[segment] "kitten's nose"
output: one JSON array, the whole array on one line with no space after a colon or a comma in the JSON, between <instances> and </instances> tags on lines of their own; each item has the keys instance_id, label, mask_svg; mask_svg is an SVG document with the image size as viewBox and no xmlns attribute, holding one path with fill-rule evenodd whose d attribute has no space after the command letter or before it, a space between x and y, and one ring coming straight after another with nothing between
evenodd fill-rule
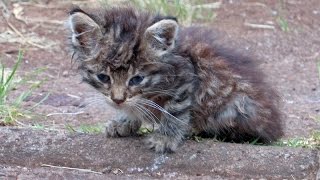
<instances>
[{"instance_id":1,"label":"kitten's nose","mask_svg":"<svg viewBox=\"0 0 320 180\"><path fill-rule=\"evenodd\" d=\"M120 99L112 98L112 99L116 104L120 104L124 102L126 100L124 99Z\"/></svg>"}]
</instances>

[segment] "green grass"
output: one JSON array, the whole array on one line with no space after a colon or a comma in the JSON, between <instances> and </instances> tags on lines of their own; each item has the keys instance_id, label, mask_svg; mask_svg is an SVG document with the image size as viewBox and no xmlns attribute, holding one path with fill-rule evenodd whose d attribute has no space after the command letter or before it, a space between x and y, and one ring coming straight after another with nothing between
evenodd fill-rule
<instances>
[{"instance_id":1,"label":"green grass","mask_svg":"<svg viewBox=\"0 0 320 180\"><path fill-rule=\"evenodd\" d=\"M23 100L24 99L29 95L29 91L22 93L19 97L18 96L14 102L8 102L8 97L11 91L15 89L16 85L19 84L20 81L16 79L16 73L19 66L22 60L23 55L23 51L19 51L17 61L14 65L11 71L7 70L1 62L0 67L1 67L0 88L0 123L3 125L13 125L15 121L19 116L23 116L23 114L20 110L20 105Z\"/></svg>"},{"instance_id":2,"label":"green grass","mask_svg":"<svg viewBox=\"0 0 320 180\"><path fill-rule=\"evenodd\" d=\"M286 18L285 20L285 15L286 13L284 12L285 6L285 2L283 0L279 0L281 1L278 1L278 14L279 14L277 18L276 17L276 22L277 22L280 28L283 32L288 32L290 31L289 24L287 20Z\"/></svg>"},{"instance_id":3,"label":"green grass","mask_svg":"<svg viewBox=\"0 0 320 180\"><path fill-rule=\"evenodd\" d=\"M93 124L95 125L89 124L81 124L80 126L76 127L73 126L69 124L66 124L65 126L67 130L71 133L75 133L76 132L80 133L93 134L98 134L103 133L105 126L101 124Z\"/></svg>"},{"instance_id":4,"label":"green grass","mask_svg":"<svg viewBox=\"0 0 320 180\"><path fill-rule=\"evenodd\" d=\"M66 124L65 127L66 128L68 132L73 133L78 133L95 134L99 134L104 132L105 126L102 124L81 124L81 125L76 127L70 124ZM140 135L145 135L153 132L153 128L141 127L138 131L137 133Z\"/></svg>"},{"instance_id":5,"label":"green grass","mask_svg":"<svg viewBox=\"0 0 320 180\"><path fill-rule=\"evenodd\" d=\"M247 142L242 142L238 144L246 144L264 146L274 146L289 147L293 147L298 148L296 147L309 148L315 148L320 150L320 131L314 131L309 138L293 138L284 140L280 140L274 143L270 144L264 144L260 142L259 143L259 138L257 138ZM190 137L190 139L200 143L207 139L213 140L217 142L226 142L233 143L235 142L226 141L226 139L218 139L217 137L205 138L198 136L194 135Z\"/></svg>"},{"instance_id":6,"label":"green grass","mask_svg":"<svg viewBox=\"0 0 320 180\"><path fill-rule=\"evenodd\" d=\"M37 123L36 123L32 125L32 128L41 130L46 128L45 127L45 126L41 124Z\"/></svg>"},{"instance_id":7,"label":"green grass","mask_svg":"<svg viewBox=\"0 0 320 180\"><path fill-rule=\"evenodd\" d=\"M140 127L137 133L140 135L144 135L152 133L154 130L155 129L144 127Z\"/></svg>"},{"instance_id":8,"label":"green grass","mask_svg":"<svg viewBox=\"0 0 320 180\"><path fill-rule=\"evenodd\" d=\"M279 23L280 29L284 32L289 32L290 29L289 28L288 22L284 17L280 16L279 16L276 21L277 21L278 25Z\"/></svg>"},{"instance_id":9,"label":"green grass","mask_svg":"<svg viewBox=\"0 0 320 180\"><path fill-rule=\"evenodd\" d=\"M310 148L315 148L320 150L320 131L314 131L309 138L295 138L284 140L279 141L275 143L274 144L274 145L279 146L295 147Z\"/></svg>"},{"instance_id":10,"label":"green grass","mask_svg":"<svg viewBox=\"0 0 320 180\"><path fill-rule=\"evenodd\" d=\"M119 5L123 4L127 5L129 4L141 9L163 14L166 15L171 15L177 17L180 23L187 25L189 25L196 21L206 21L214 19L216 16L214 9L220 8L220 2L208 3L203 2L205 1L187 0L170 0L172 1L164 0L125 0L121 1L109 0L100 0L101 4L105 6L115 5Z\"/></svg>"},{"instance_id":11,"label":"green grass","mask_svg":"<svg viewBox=\"0 0 320 180\"><path fill-rule=\"evenodd\" d=\"M17 60L12 68L7 68L0 62L0 125L15 125L18 119L22 117L30 118L30 113L28 110L24 110L21 106L23 101L31 94L34 89L40 86L43 81L34 81L39 73L43 71L43 69L36 70L30 74L23 77L18 77L16 73L22 61L23 57L23 52L21 49L18 54ZM11 93L16 90L21 86L25 86L25 90L19 94L15 99L8 100ZM35 107L32 107L30 110Z\"/></svg>"}]
</instances>

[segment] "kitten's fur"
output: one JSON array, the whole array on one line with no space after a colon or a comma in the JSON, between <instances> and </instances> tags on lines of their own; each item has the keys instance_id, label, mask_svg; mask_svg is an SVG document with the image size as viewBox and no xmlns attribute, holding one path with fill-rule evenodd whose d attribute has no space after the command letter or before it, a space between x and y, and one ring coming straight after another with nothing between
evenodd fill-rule
<instances>
[{"instance_id":1,"label":"kitten's fur","mask_svg":"<svg viewBox=\"0 0 320 180\"><path fill-rule=\"evenodd\" d=\"M191 133L213 135L233 141L247 141L257 138L266 143L276 140L283 135L277 103L278 97L275 93L264 81L261 74L249 59L238 55L233 55L221 48L215 46L209 31L198 28L184 28L179 26L175 18L156 15L144 12L139 12L131 8L121 8L97 9L86 12L78 8L71 10L68 23L71 34L70 41L73 52L73 56L79 63L79 68L84 80L105 95L105 101L123 113L116 118L109 120L106 130L107 136L128 136L137 132L143 120L159 126L147 139L147 145L157 152L175 151L184 138Z\"/></svg>"}]
</instances>

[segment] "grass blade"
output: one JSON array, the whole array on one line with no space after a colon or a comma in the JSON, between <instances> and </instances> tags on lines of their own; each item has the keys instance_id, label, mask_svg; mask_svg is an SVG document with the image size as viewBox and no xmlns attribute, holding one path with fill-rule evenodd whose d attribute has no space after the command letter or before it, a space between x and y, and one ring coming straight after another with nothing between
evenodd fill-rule
<instances>
[{"instance_id":1,"label":"grass blade","mask_svg":"<svg viewBox=\"0 0 320 180\"><path fill-rule=\"evenodd\" d=\"M12 80L16 72L16 71L20 64L22 60L23 56L23 51L21 50L19 50L18 59L14 66L12 71L6 80L6 83L5 81L4 86L7 86Z\"/></svg>"}]
</instances>

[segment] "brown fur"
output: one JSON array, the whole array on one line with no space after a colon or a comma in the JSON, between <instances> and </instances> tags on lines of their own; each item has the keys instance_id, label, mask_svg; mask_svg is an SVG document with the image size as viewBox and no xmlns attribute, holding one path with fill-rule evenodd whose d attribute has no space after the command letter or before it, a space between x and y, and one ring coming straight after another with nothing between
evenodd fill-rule
<instances>
[{"instance_id":1,"label":"brown fur","mask_svg":"<svg viewBox=\"0 0 320 180\"><path fill-rule=\"evenodd\" d=\"M115 8L86 11L77 8L70 11L69 28L71 32L70 43L73 50L74 57L79 63L79 68L84 80L106 96L104 100L122 113L119 117L108 121L106 132L108 136L127 136L136 132L139 128L143 120L160 126L147 141L147 145L158 152L175 151L185 136L191 135L193 133L211 135L238 142L252 140L258 138L263 142L268 143L276 140L282 136L282 127L280 119L280 113L277 107L279 98L276 94L265 82L262 74L254 64L250 58L237 54L216 45L211 31L195 27L179 28L175 18L156 15L144 12L138 12L131 8Z\"/></svg>"}]
</instances>

